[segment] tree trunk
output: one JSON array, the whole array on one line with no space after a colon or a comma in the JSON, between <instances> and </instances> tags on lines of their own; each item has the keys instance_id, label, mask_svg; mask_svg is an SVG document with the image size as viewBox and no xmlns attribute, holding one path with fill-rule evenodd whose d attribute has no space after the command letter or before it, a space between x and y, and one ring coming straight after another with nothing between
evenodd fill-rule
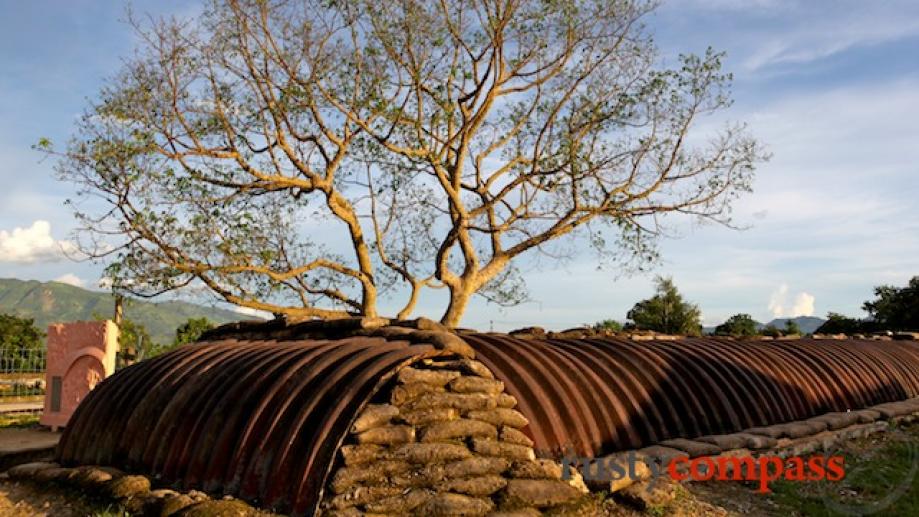
<instances>
[{"instance_id":1,"label":"tree trunk","mask_svg":"<svg viewBox=\"0 0 919 517\"><path fill-rule=\"evenodd\" d=\"M459 287L450 287L450 302L444 314L441 319L441 323L451 328L455 328L459 324L468 305L469 301L475 290L461 284Z\"/></svg>"}]
</instances>

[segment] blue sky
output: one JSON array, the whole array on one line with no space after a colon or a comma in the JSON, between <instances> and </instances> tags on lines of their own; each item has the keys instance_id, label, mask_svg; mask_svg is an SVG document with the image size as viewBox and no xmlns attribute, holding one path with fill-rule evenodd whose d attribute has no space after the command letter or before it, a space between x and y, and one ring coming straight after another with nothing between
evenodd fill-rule
<instances>
[{"instance_id":1,"label":"blue sky","mask_svg":"<svg viewBox=\"0 0 919 517\"><path fill-rule=\"evenodd\" d=\"M663 262L648 275L624 276L613 270L599 270L591 252L560 265L523 265L533 302L503 310L479 300L471 305L463 324L471 327L505 329L534 324L560 329L611 317L622 320L634 302L651 294L653 274L672 275L687 298L700 304L706 324L716 323L739 311L764 321L776 316L825 315L828 310L861 316L860 306L877 284L903 284L919 271L919 80L919 1L682 0L666 2L648 19L666 61L681 52L703 52L708 45L727 52L726 68L734 73L734 105L724 117L746 122L774 157L760 168L753 193L736 204L736 222L750 228L740 232L713 226L676 226L677 238L662 243ZM131 29L123 23L125 2L93 0L15 2L0 0L0 217L0 277L64 281L95 287L103 266L70 261L60 255L75 223L63 202L74 188L53 178L52 164L28 148L42 136L64 143L77 116L136 43ZM159 1L133 2L134 11L185 16L196 10L191 2ZM417 312L437 317L444 306L439 294L425 295Z\"/></svg>"}]
</instances>

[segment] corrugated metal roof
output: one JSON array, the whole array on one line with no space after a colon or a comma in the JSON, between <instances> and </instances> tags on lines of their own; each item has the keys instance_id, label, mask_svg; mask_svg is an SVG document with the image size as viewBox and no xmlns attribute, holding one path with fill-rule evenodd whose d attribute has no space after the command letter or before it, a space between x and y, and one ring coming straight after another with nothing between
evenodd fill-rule
<instances>
[{"instance_id":1,"label":"corrugated metal roof","mask_svg":"<svg viewBox=\"0 0 919 517\"><path fill-rule=\"evenodd\" d=\"M442 354L430 346L362 337L334 341L221 341L188 346L127 368L101 383L78 408L61 439L57 455L63 463L112 465L147 474L163 481L233 495L296 514L312 514L340 446L354 417L380 386L390 378L401 365L418 358Z\"/></svg>"},{"instance_id":2,"label":"corrugated metal roof","mask_svg":"<svg viewBox=\"0 0 919 517\"><path fill-rule=\"evenodd\" d=\"M317 506L337 452L356 414L403 364L447 352L428 345L374 337L354 337L336 340L238 341L224 335L218 340L187 346L122 370L100 384L77 409L59 444L58 457L64 463L111 465L152 475L165 482L238 496L265 506L298 514L311 514ZM592 456L654 443L669 438L722 433L919 396L919 343L902 341L737 341L713 338L639 342L623 339L519 339L497 334L465 334L461 336L518 401L518 409L531 421L526 431L546 457L571 452Z\"/></svg>"},{"instance_id":3,"label":"corrugated metal roof","mask_svg":"<svg viewBox=\"0 0 919 517\"><path fill-rule=\"evenodd\" d=\"M531 420L528 430L542 455L557 455L569 450L588 456L639 447L674 437L690 437L739 431L747 428L807 418L831 411L842 411L919 396L919 343L906 341L837 341L811 340L765 341L707 338L641 342L614 338L590 339L519 339L497 334L472 334L464 336L481 362L485 363L519 401L519 409Z\"/></svg>"}]
</instances>

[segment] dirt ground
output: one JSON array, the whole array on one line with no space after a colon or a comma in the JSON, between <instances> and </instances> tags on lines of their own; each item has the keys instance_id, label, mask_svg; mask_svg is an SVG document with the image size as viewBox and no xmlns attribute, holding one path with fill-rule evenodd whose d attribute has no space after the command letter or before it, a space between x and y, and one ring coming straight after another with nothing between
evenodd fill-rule
<instances>
[{"instance_id":1,"label":"dirt ground","mask_svg":"<svg viewBox=\"0 0 919 517\"><path fill-rule=\"evenodd\" d=\"M0 483L0 516L7 517L110 517L126 515L114 504L107 504L90 499L78 493L55 487L44 487L29 483L23 483L13 482L4 478Z\"/></svg>"},{"instance_id":2,"label":"dirt ground","mask_svg":"<svg viewBox=\"0 0 919 517\"><path fill-rule=\"evenodd\" d=\"M847 442L831 453L845 456L847 477L841 482L777 482L772 485L773 493L759 494L755 486L738 482L719 482L693 483L673 486L673 500L639 509L617 500L598 496L592 510L579 514L585 516L627 517L756 516L781 517L850 515L919 516L919 423L901 426L864 438ZM14 482L0 478L0 516L19 517L45 516L62 517L94 517L127 516L117 505L88 498L79 493L57 487Z\"/></svg>"},{"instance_id":3,"label":"dirt ground","mask_svg":"<svg viewBox=\"0 0 919 517\"><path fill-rule=\"evenodd\" d=\"M53 433L47 429L35 426L27 427L12 427L0 428L0 454L5 453L30 449L37 449L54 447L58 442L60 438L60 433Z\"/></svg>"}]
</instances>

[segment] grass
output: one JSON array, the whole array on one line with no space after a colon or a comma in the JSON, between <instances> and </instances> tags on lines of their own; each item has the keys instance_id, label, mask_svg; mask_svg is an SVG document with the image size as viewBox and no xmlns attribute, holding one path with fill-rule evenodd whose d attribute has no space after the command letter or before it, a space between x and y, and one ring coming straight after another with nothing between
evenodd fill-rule
<instances>
[{"instance_id":1,"label":"grass","mask_svg":"<svg viewBox=\"0 0 919 517\"><path fill-rule=\"evenodd\" d=\"M110 506L102 510L94 513L90 517L130 517L131 514L122 509Z\"/></svg>"},{"instance_id":2,"label":"grass","mask_svg":"<svg viewBox=\"0 0 919 517\"><path fill-rule=\"evenodd\" d=\"M0 428L22 428L31 427L37 425L39 421L39 415L31 413L21 413L19 414L0 414Z\"/></svg>"},{"instance_id":3,"label":"grass","mask_svg":"<svg viewBox=\"0 0 919 517\"><path fill-rule=\"evenodd\" d=\"M845 458L846 477L839 482L800 482L778 481L772 487L774 491L773 499L778 505L792 510L797 514L810 516L859 515L871 514L912 516L919 515L919 425L913 425L889 430L886 435L865 438L846 445L843 450L836 452Z\"/></svg>"},{"instance_id":4,"label":"grass","mask_svg":"<svg viewBox=\"0 0 919 517\"><path fill-rule=\"evenodd\" d=\"M28 372L14 372L16 373L6 372L0 373L0 382L7 381L33 382L37 381L41 381L45 379L45 374L44 369L40 371Z\"/></svg>"}]
</instances>

